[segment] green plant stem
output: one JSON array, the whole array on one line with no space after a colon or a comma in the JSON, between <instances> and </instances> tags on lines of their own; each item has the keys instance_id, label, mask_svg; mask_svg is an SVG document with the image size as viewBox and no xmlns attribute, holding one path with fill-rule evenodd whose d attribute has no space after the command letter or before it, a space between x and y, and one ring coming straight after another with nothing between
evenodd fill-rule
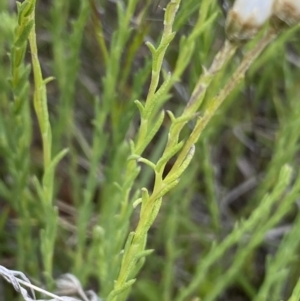
<instances>
[{"instance_id":1,"label":"green plant stem","mask_svg":"<svg viewBox=\"0 0 300 301\"><path fill-rule=\"evenodd\" d=\"M290 232L287 233L284 238L281 242L278 250L275 255L268 258L266 272L264 281L253 301L264 301L269 299L273 301L272 294L275 297L273 289L275 287L281 289L284 285L284 279L287 277L289 265L295 260L296 251L299 246L299 242L298 238L299 236L300 216L299 212L297 217Z\"/></svg>"},{"instance_id":2,"label":"green plant stem","mask_svg":"<svg viewBox=\"0 0 300 301\"><path fill-rule=\"evenodd\" d=\"M293 292L291 296L288 300L289 301L299 301L300 299L300 278L297 282L296 286L294 288Z\"/></svg>"},{"instance_id":3,"label":"green plant stem","mask_svg":"<svg viewBox=\"0 0 300 301\"><path fill-rule=\"evenodd\" d=\"M216 75L224 66L228 62L235 52L238 46L226 40L222 48L215 57L211 66L208 70L204 69L203 73L196 84L189 101L182 114L177 120L171 114L171 119L174 119L170 131L169 137L166 148L164 153L166 153L173 148L178 142L179 136L181 131L186 124L190 119L194 118L196 113L200 106L204 98L206 92L213 79ZM161 170L164 170L166 163L161 166Z\"/></svg>"},{"instance_id":4,"label":"green plant stem","mask_svg":"<svg viewBox=\"0 0 300 301\"><path fill-rule=\"evenodd\" d=\"M14 102L9 103L9 116L1 118L0 126L5 143L1 142L0 150L5 145L6 152L5 157L8 162L8 170L12 177L12 189L9 189L9 194L5 199L10 200L19 217L18 229L16 234L17 244L17 249L23 250L17 254L17 265L19 269L26 269L33 272L36 263L33 257L35 249L30 242L32 237L31 230L32 226L31 224L32 212L27 208L30 208L31 195L27 185L29 177L30 167L30 146L32 135L29 96L29 86L28 79L30 71L29 65L24 63L24 58L28 44L27 39L29 34L28 29L32 26L32 22L28 16L23 13L26 9L30 10L30 4L24 3L18 6L18 21L15 25L14 38L10 56L11 66L11 77L9 81ZM4 120L7 124L7 128L1 128Z\"/></svg>"},{"instance_id":5,"label":"green plant stem","mask_svg":"<svg viewBox=\"0 0 300 301\"><path fill-rule=\"evenodd\" d=\"M106 67L109 61L109 55L105 41L103 30L102 22L101 21L100 16L98 13L96 4L95 0L89 0L90 5L92 10L92 15L93 29L94 29L98 45L103 57L103 62Z\"/></svg>"},{"instance_id":6,"label":"green plant stem","mask_svg":"<svg viewBox=\"0 0 300 301\"><path fill-rule=\"evenodd\" d=\"M29 36L29 42L31 54L33 70L35 90L34 91L34 105L38 120L42 138L44 159L44 169L46 170L50 164L51 160L51 148L52 144L51 131L49 120L48 110L47 105L45 81L43 79L40 65L38 57L38 53L36 41L35 25L34 24ZM52 193L49 187L43 187L46 188L46 198L48 204L52 202ZM32 15L32 19L35 20L35 12L33 9ZM35 5L36 1L32 0L32 5L36 6Z\"/></svg>"},{"instance_id":7,"label":"green plant stem","mask_svg":"<svg viewBox=\"0 0 300 301\"><path fill-rule=\"evenodd\" d=\"M157 105L159 94L159 90L157 91L163 59L168 46L175 34L172 28L176 13L180 4L181 0L171 0L166 9L164 21L164 29L160 44L157 49L148 42L148 46L152 53L153 57L151 82L146 100L145 105L140 104L141 116L141 125L137 137L136 143L132 145L132 153L137 157L141 155L148 143L146 138L151 130L151 116ZM139 269L137 266L137 254L143 252L145 246L147 233L153 221L149 220L149 214L152 210L159 212L154 208L159 208L160 202L153 198L152 201L147 202L146 209L141 211L141 217L135 233L129 236L125 248L120 271L113 290L108 296L108 300L122 300L126 297L126 293L121 293L126 290L127 286L132 284L128 279L136 274ZM120 220L124 220L128 213L128 201L133 182L139 171L135 160L130 160L127 165L125 174L132 180L122 187L122 196ZM163 119L161 117L158 125L157 132ZM148 217L144 216L148 211ZM145 255L139 258L142 259Z\"/></svg>"},{"instance_id":8,"label":"green plant stem","mask_svg":"<svg viewBox=\"0 0 300 301\"><path fill-rule=\"evenodd\" d=\"M252 231L255 233L255 231L260 232L259 229L263 224L267 223L270 228L268 218L270 218L270 212L272 207L282 195L287 187L291 178L292 170L289 166L284 166L281 170L278 181L271 194L266 194L258 206L248 219L240 224L235 226L228 237L218 245L214 245L208 254L205 259L201 260L197 268L196 274L186 288L182 289L177 296L176 301L184 301L195 292L195 291L203 282L209 269L216 262L217 262L226 251L235 244L238 243L247 232ZM287 211L295 200L295 195L299 193L300 177L299 177L296 184L294 185L293 190L288 197L288 201L284 203L280 210L278 210L276 215L271 218L271 225L278 221Z\"/></svg>"},{"instance_id":9,"label":"green plant stem","mask_svg":"<svg viewBox=\"0 0 300 301\"><path fill-rule=\"evenodd\" d=\"M177 159L170 172L171 173L177 170L184 160L191 147L199 138L204 129L226 98L243 79L247 70L264 49L277 37L277 33L272 27L266 34L255 46L252 50L248 52L239 66L223 89L210 101L205 111L203 116L199 117L193 130L189 137L185 143Z\"/></svg>"},{"instance_id":10,"label":"green plant stem","mask_svg":"<svg viewBox=\"0 0 300 301\"><path fill-rule=\"evenodd\" d=\"M203 69L203 75L199 79L193 91L189 101L184 111L183 115L189 115L197 111L201 103L202 95L204 94L212 80L220 71L233 55L238 47L238 45L227 40L226 40L223 46L214 59L211 66L208 70Z\"/></svg>"},{"instance_id":11,"label":"green plant stem","mask_svg":"<svg viewBox=\"0 0 300 301\"><path fill-rule=\"evenodd\" d=\"M284 197L283 202L279 204L279 206L274 214L270 216L262 226L253 233L250 240L246 246L241 247L237 254L236 258L229 269L225 272L223 276L224 278L216 284L214 290L206 297L205 301L212 301L216 300L221 293L233 280L237 275L249 255L258 245L262 243L264 237L266 232L277 224L291 208L291 207L295 201L299 196L300 180L299 176L292 190ZM289 183L286 181L286 185ZM284 181L287 179L283 179Z\"/></svg>"},{"instance_id":12,"label":"green plant stem","mask_svg":"<svg viewBox=\"0 0 300 301\"><path fill-rule=\"evenodd\" d=\"M52 144L51 126L49 121L49 117L47 100L46 85L52 78L43 79L40 63L38 57L35 28L35 10L36 0L27 0L32 6L30 17L33 22L33 26L29 35L29 43L31 52L34 80L34 106L37 117L42 138L43 150L44 158L43 162L44 168L42 183L40 183L36 178L36 185L37 191L41 199L43 208L43 216L42 216L44 227L40 233L41 245L41 250L47 284L48 287L52 287L53 283L52 275L53 263L53 256L56 236L57 232L58 216L57 208L53 206L54 176L55 167L66 152L66 150L62 151L53 158L51 154Z\"/></svg>"},{"instance_id":13,"label":"green plant stem","mask_svg":"<svg viewBox=\"0 0 300 301\"><path fill-rule=\"evenodd\" d=\"M146 99L145 110L148 116L151 115L154 108L153 104L153 100L158 84L160 76L159 72L161 69L164 55L168 46L168 42L174 35L172 31L172 25L174 21L176 13L180 4L181 0L172 0L168 6L166 10L166 14L164 32L162 37L161 42L157 49L158 53L153 60L152 67L154 71L152 73L149 91ZM137 136L138 137L133 150L132 149L132 154L137 156L141 156L147 144L144 143L145 137L151 126L150 121L142 117L141 125L140 127ZM132 188L132 184L135 178L133 178L129 184L128 182L128 187L124 187L124 191L122 197L121 218L125 216L128 209L128 202L130 193ZM134 160L129 160L126 169L125 175L125 179L128 179L134 172L137 168L137 162Z\"/></svg>"}]
</instances>

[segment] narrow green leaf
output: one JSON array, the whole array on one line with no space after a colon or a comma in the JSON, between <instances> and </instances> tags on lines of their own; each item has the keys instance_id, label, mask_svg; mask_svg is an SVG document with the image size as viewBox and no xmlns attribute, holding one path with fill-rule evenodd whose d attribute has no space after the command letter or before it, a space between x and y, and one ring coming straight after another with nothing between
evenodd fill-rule
<instances>
[{"instance_id":1,"label":"narrow green leaf","mask_svg":"<svg viewBox=\"0 0 300 301\"><path fill-rule=\"evenodd\" d=\"M26 43L29 36L30 32L31 31L34 24L34 20L30 20L22 29L21 27L21 32L16 42L15 41L15 46L17 47L21 47Z\"/></svg>"},{"instance_id":2,"label":"narrow green leaf","mask_svg":"<svg viewBox=\"0 0 300 301\"><path fill-rule=\"evenodd\" d=\"M160 171L161 167L165 165L168 161L180 151L184 143L184 141L181 141L171 148L166 152L164 154L159 160L156 165L156 170L159 171Z\"/></svg>"}]
</instances>

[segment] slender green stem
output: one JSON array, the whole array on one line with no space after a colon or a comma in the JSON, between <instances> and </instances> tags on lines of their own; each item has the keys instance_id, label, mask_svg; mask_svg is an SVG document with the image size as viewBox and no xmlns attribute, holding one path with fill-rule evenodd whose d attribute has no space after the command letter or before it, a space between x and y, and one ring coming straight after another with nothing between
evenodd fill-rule
<instances>
[{"instance_id":1,"label":"slender green stem","mask_svg":"<svg viewBox=\"0 0 300 301\"><path fill-rule=\"evenodd\" d=\"M34 103L38 118L40 128L43 142L44 156L44 164L45 168L50 165L51 157L51 131L48 120L49 120L48 111L46 107L45 99L46 95L45 84L42 75L40 64L38 58L38 53L36 41L35 25L30 33L29 40L33 68L35 89L34 96ZM34 12L31 17L34 19Z\"/></svg>"},{"instance_id":2,"label":"slender green stem","mask_svg":"<svg viewBox=\"0 0 300 301\"><path fill-rule=\"evenodd\" d=\"M97 8L95 0L89 0L90 5L92 9L92 13L93 29L94 29L98 45L99 45L99 50L100 48L103 58L103 62L105 66L108 64L109 59L109 55L105 40L101 18L100 14L98 14Z\"/></svg>"},{"instance_id":3,"label":"slender green stem","mask_svg":"<svg viewBox=\"0 0 300 301\"><path fill-rule=\"evenodd\" d=\"M52 277L53 261L53 257L58 221L58 214L57 210L53 205L54 179L54 172L56 166L62 157L66 154L66 150L62 151L53 158L51 154L52 144L51 126L49 121L49 117L47 100L46 85L52 78L43 79L41 68L38 56L38 52L36 40L35 23L35 10L36 0L27 0L30 4L32 8L30 15L30 19L33 20L33 26L28 37L30 48L32 61L34 80L34 106L37 117L42 138L43 150L44 158L43 162L44 168L42 183L36 182L37 189L42 200L44 229L41 230L41 252L42 254L44 267L46 274L47 285L52 286L53 282Z\"/></svg>"},{"instance_id":4,"label":"slender green stem","mask_svg":"<svg viewBox=\"0 0 300 301\"><path fill-rule=\"evenodd\" d=\"M252 50L248 52L239 66L227 83L223 89L209 102L203 116L199 117L193 130L186 142L177 159L170 172L176 171L176 169L180 166L184 160L190 148L199 138L204 129L222 103L223 103L226 98L243 79L247 70L255 60L261 53L277 36L277 33L272 27L266 34L255 46Z\"/></svg>"},{"instance_id":5,"label":"slender green stem","mask_svg":"<svg viewBox=\"0 0 300 301\"><path fill-rule=\"evenodd\" d=\"M211 66L207 71L205 68L203 73L196 84L189 101L182 114L171 126L170 131L168 142L165 151L165 153L174 147L178 142L179 136L181 131L185 125L190 119L194 118L196 113L200 106L204 98L206 92L213 79L216 75L224 66L228 62L235 52L238 46L226 40L222 48L215 57ZM165 167L164 163L161 167L162 171ZM191 147L192 143L188 146Z\"/></svg>"}]
</instances>

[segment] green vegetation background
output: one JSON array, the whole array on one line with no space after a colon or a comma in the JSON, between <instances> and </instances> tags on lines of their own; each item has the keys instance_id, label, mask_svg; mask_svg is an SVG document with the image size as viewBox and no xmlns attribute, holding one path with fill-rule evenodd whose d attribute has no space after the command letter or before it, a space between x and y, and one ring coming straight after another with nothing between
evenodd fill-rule
<instances>
[{"instance_id":1,"label":"green vegetation background","mask_svg":"<svg viewBox=\"0 0 300 301\"><path fill-rule=\"evenodd\" d=\"M219 2L207 0L186 0L181 2L173 24L176 34L169 45L171 31L159 46L164 28L164 19L172 25L172 10L168 20L164 10L169 1L139 1L69 0L37 1L34 20L33 15L34 1L27 1L17 15L14 1L0 1L0 265L24 272L37 286L55 289L54 279L65 273L73 273L86 289L93 289L103 300L188 301L239 300L272 301L281 300L300 301L299 262L300 225L299 204L300 191L299 162L300 96L300 43L298 26L282 33L251 66L244 79L226 99L202 132L190 165L159 203L154 204L156 219L144 222L140 241L134 242L137 232L133 232L143 221L139 201L146 205L157 182L151 167L158 173L157 163L162 156L172 121L172 115L163 115L162 108L179 117L200 77L210 65L225 40L224 28L225 18ZM179 137L185 141L195 125L195 120L204 114L213 98L227 82L247 51L255 46L262 36L262 32L253 41L239 48L224 70L214 76L196 116L190 117ZM162 163L161 176L166 178L176 161L176 151ZM11 287L0 280L0 293L4 301L17 298ZM151 72L156 74L161 94L149 91ZM156 106L143 110L142 105L150 94ZM146 46L146 42L153 44L159 51ZM149 125L145 132L140 130L148 121ZM37 50L35 46L34 25L36 33ZM151 128L158 130L152 135Z\"/></svg>"}]
</instances>

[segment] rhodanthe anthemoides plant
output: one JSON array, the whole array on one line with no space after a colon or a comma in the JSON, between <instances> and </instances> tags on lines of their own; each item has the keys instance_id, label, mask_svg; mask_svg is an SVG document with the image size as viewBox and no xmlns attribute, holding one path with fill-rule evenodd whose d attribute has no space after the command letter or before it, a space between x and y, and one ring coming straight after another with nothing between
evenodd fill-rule
<instances>
[{"instance_id":1,"label":"rhodanthe anthemoides plant","mask_svg":"<svg viewBox=\"0 0 300 301\"><path fill-rule=\"evenodd\" d=\"M69 46L60 35L60 28L65 22L64 15L70 8L63 2L56 0L51 16L58 19L51 31L55 41L54 56L58 85L66 102L63 106L59 128L52 122L48 107L47 85L54 77L44 79L38 49L36 27L36 0L26 0L18 4L18 15L10 51L10 93L13 99L10 113L16 126L16 141L10 147L8 139L0 131L1 148L12 149L15 155L7 159L9 167L14 171L8 181L13 182L17 191L10 196L14 201L14 210L26 221L39 220L41 227L39 244L40 263L47 289L53 288L56 243L59 236L58 230L59 216L56 201L56 168L64 157L68 157L66 148L53 155L64 143L56 143L54 139L65 137L70 148L70 164L74 173L79 165L84 166L85 160L77 158L77 146L72 146L73 136L77 138L89 160L87 184L77 199L80 213L69 210L77 219L74 250L69 250L70 257L75 257L74 274L87 282L89 275L95 277L100 284L100 296L106 301L126 301L147 257L154 253L147 246L149 232L160 212L164 197L180 185L187 168L191 167L197 148L207 126L220 111L220 107L245 77L248 70L267 47L280 35L297 26L300 21L300 0L237 0L229 11L224 25L225 39L217 54L211 57L210 67L202 67L202 73L195 78L182 110L165 109L174 87L178 88L197 51L198 40L216 18L218 13L208 16L210 10L215 4L208 0L201 1L196 22L188 35L178 38L177 29L184 13L196 5L186 6L189 1L169 0L164 10L163 27L158 45L143 36L148 32L147 26L139 26L150 5L150 0L141 8L137 17L133 19L139 0L117 1L118 21L109 49L95 1L83 0L78 20L73 27ZM246 220L232 227L230 234L213 245L203 261L201 257L195 269L195 274L187 284L180 284L172 298L166 293L163 301L190 301L195 296L201 295L199 287L205 286L206 274L226 253L235 247L239 251L231 266L225 272L224 279L208 289L203 300L214 301L230 284L254 249L260 245L269 230L275 227L291 209L300 195L300 178L285 161L279 168L272 189L265 191L259 204ZM85 24L95 27L96 38L101 50L105 72L101 100L96 96L93 145L90 149L86 138L76 134L72 98L75 93L75 75L79 69L80 44ZM139 122L127 124L129 128L123 138L118 128L126 118L122 109L131 107L126 103L118 102L119 88L124 96L130 89L125 84L131 64L132 56L144 41L151 56L143 71L131 80L147 87L147 78L150 77L146 93L131 93L140 100L131 100L136 106L133 112L139 112ZM295 239L300 221L296 220L295 226L280 246L277 257L267 267L266 279L254 300L265 301L266 296L279 278L272 277L282 266L286 268L297 250ZM30 51L32 75L32 106L35 112L42 149L41 179L31 175L28 165L29 159L30 127L29 78L30 68L24 63L28 42ZM0 272L22 295L27 300L33 300L20 284L31 287L29 282L16 278L19 274L0 267ZM92 229L88 229L99 184L99 191L109 199L101 200L100 213ZM21 195L31 200L39 199L38 218L31 216L24 203L17 204L16 199ZM176 38L180 39L178 56L171 68L166 62L166 54ZM85 301L89 300L77 279L70 275L60 282L73 289L74 283ZM167 135L161 146L159 155L153 158L148 152L162 131ZM98 166L107 161L114 167L101 169L102 176L114 180L114 183L106 183L104 188L97 181ZM148 185L139 185L139 176L143 175L144 165L151 170L153 178ZM298 280L289 301L299 300L300 282ZM105 145L109 141L120 143L111 153L105 153ZM76 194L81 188L80 184L85 180L72 174ZM83 95L94 88L84 75L82 80L85 89ZM19 235L17 244L29 250L34 249ZM20 233L25 237L31 230L31 223L25 224ZM242 59L234 54L243 47L247 50ZM288 251L289 257L284 259L285 243L292 247ZM132 23L138 34L130 41ZM90 10L94 13L92 25L88 22ZM129 232L131 219L136 220L133 230ZM217 219L219 213L212 209L210 213ZM250 293L254 290L241 280ZM123 78L121 67L124 60L125 64ZM25 265L25 258L21 257L21 266ZM122 51L131 42L129 51ZM86 262L95 266L83 267ZM15 166L13 160L23 163ZM140 84L134 89L142 91ZM181 255L173 250L176 258ZM115 162L109 162L110 158L116 158ZM113 131L113 139L108 136ZM94 294L91 300L98 299Z\"/></svg>"},{"instance_id":2,"label":"rhodanthe anthemoides plant","mask_svg":"<svg viewBox=\"0 0 300 301\"><path fill-rule=\"evenodd\" d=\"M141 192L142 196L134 202L134 207L141 203L140 219L136 230L130 234L127 240L123 255L121 269L113 291L108 295L108 300L119 301L126 300L129 288L135 281L134 277L142 266L144 257L150 254L153 250L146 250L147 234L158 213L164 195L177 185L183 172L190 163L194 154L195 144L206 126L219 107L229 94L244 77L246 72L254 61L266 47L270 43L277 37L279 31L271 26L267 32L247 54L220 92L208 102L207 106L201 116L197 116L197 111L201 104L207 89L211 81L231 57L240 43L250 39L265 25L273 13L278 14L274 9L276 2L271 0L261 1L250 1L237 0L229 13L226 26L229 39L214 60L210 69L204 71L197 84L186 107L181 116L175 117L172 113L168 112L171 122L166 148L160 159L156 164L144 158L138 158L138 161L146 164L152 168L155 174L155 180L154 187L151 194L145 187ZM165 23L170 31L180 1L171 1L166 9L165 20L170 21ZM196 123L189 137L184 141L179 141L179 133L188 120L197 119ZM163 172L167 162L177 154L176 161L167 175L163 179ZM145 107L140 103L138 104L142 119L144 118ZM157 55L154 46L150 45L154 61ZM170 40L164 41L164 35L160 44L169 44ZM151 104L155 98L149 100L148 105L154 107L155 103ZM163 93L164 85L156 93ZM179 300L186 300L180 296ZM134 152L131 158L135 158Z\"/></svg>"}]
</instances>

